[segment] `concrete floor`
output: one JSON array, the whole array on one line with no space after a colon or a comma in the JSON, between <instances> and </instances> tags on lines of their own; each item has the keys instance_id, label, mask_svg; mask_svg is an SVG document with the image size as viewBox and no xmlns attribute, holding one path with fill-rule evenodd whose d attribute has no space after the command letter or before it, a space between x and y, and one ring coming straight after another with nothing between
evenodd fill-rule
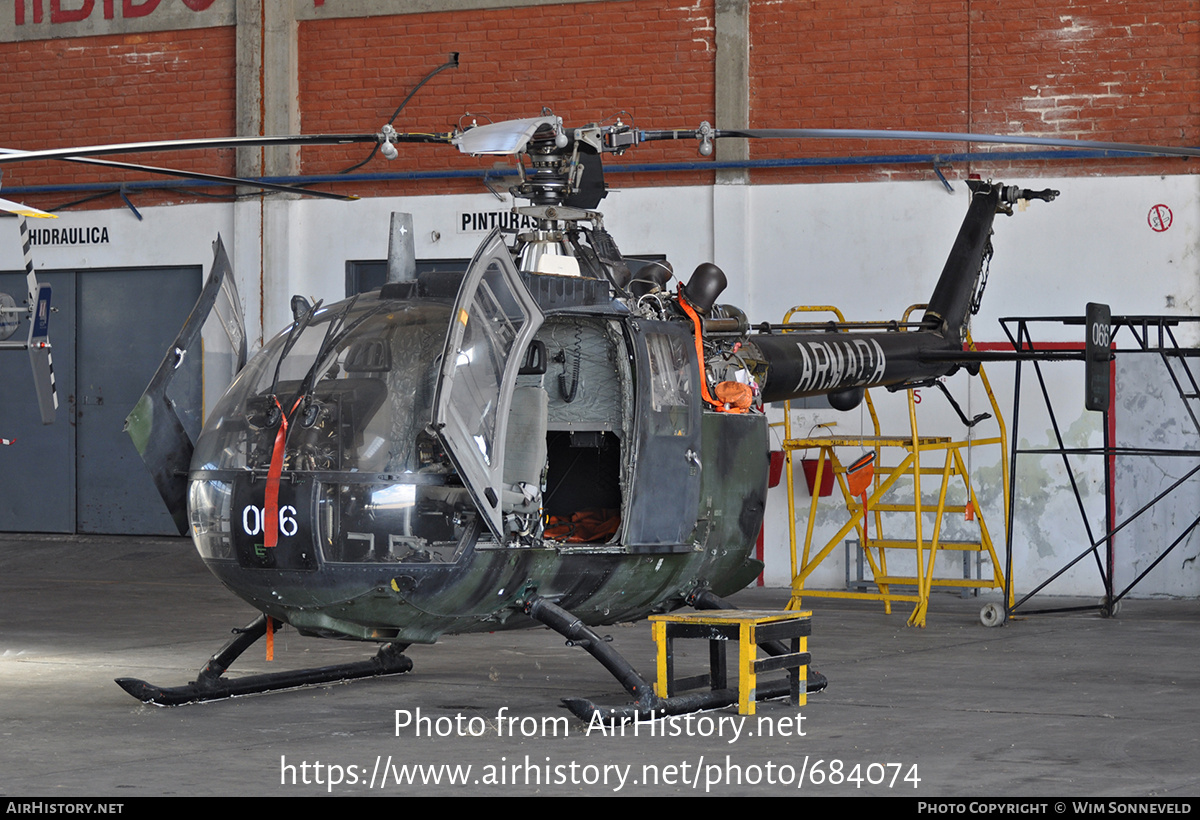
<instances>
[{"instance_id":1,"label":"concrete floor","mask_svg":"<svg viewBox=\"0 0 1200 820\"><path fill-rule=\"evenodd\" d=\"M171 708L142 705L113 685L112 678L133 675L166 685L184 684L229 634L256 614L210 577L188 542L162 539L0 537L0 796L132 798L157 795L486 794L677 794L764 795L778 793L920 797L1149 796L1177 798L1200 794L1200 601L1126 601L1116 620L1085 614L1031 616L992 630L978 624L980 600L936 595L924 630L906 628L904 614L885 615L880 606L815 600L810 650L830 687L799 710L782 703L763 704L740 728L732 708L675 725L678 736L608 736L577 722L543 722L568 714L557 705L563 695L584 695L612 705L624 701L619 686L589 657L546 630L448 638L436 645L410 648L415 667L408 675ZM366 645L300 638L290 629L277 635L276 662L265 664L256 646L232 670L237 674L361 659L372 652ZM646 674L654 669L648 625L609 628L618 648ZM472 766L465 785L395 784L410 764ZM463 736L417 737L413 725L396 730L396 710L415 717L419 708L424 733L461 725ZM787 598L781 590L756 590L734 599L744 607L781 607ZM707 654L699 644L687 653L699 664ZM504 706L517 723L496 722ZM393 772L381 789L379 769Z\"/></svg>"}]
</instances>

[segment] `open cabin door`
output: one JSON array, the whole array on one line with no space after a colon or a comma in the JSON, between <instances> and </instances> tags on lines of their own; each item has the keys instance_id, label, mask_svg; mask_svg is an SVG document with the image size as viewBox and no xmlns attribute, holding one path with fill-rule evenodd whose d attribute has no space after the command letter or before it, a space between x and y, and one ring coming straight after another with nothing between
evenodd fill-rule
<instances>
[{"instance_id":1,"label":"open cabin door","mask_svg":"<svg viewBox=\"0 0 1200 820\"><path fill-rule=\"evenodd\" d=\"M640 320L631 322L630 331L636 355L637 379L635 434L636 449L632 487L625 514L625 542L631 551L653 552L692 548L686 540L696 527L701 483L701 413L697 381L699 373L694 340L689 329L681 323Z\"/></svg>"},{"instance_id":2,"label":"open cabin door","mask_svg":"<svg viewBox=\"0 0 1200 820\"><path fill-rule=\"evenodd\" d=\"M501 506L505 437L516 377L528 347L544 316L522 281L498 230L492 232L473 259L458 293L443 354L434 403L433 425L448 451L484 520L501 542L504 538L503 512Z\"/></svg>"}]
</instances>

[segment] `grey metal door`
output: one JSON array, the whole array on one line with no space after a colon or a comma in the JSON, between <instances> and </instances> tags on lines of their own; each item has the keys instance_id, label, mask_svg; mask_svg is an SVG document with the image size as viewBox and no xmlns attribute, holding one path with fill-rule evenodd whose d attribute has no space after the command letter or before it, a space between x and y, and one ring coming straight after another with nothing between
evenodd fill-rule
<instances>
[{"instance_id":1,"label":"grey metal door","mask_svg":"<svg viewBox=\"0 0 1200 820\"><path fill-rule=\"evenodd\" d=\"M137 401L198 296L203 279L200 267L180 268L95 270L38 274L54 287L53 305L60 310L51 319L50 334L60 397L59 419L51 426L40 425L27 357L9 354L0 361L0 428L7 429L10 417L17 426L18 442L0 455L0 530L9 531L171 535L177 532L136 450L122 430L124 419ZM198 356L183 363L171 396L182 407L198 408L183 420L192 436L198 434L201 393L201 362ZM0 277L0 289L12 293L15 286ZM19 457L21 470L9 469Z\"/></svg>"},{"instance_id":2,"label":"grey metal door","mask_svg":"<svg viewBox=\"0 0 1200 820\"><path fill-rule=\"evenodd\" d=\"M0 531L70 533L75 530L75 437L70 402L73 392L75 365L75 274L68 272L38 273L38 280L52 286L52 315L48 326L60 403L55 424L42 425L28 353L24 351L0 351L0 438L15 440L11 446L0 446ZM8 293L23 305L26 291L25 273L0 273L0 292ZM24 339L29 331L24 320L12 340Z\"/></svg>"},{"instance_id":3,"label":"grey metal door","mask_svg":"<svg viewBox=\"0 0 1200 820\"><path fill-rule=\"evenodd\" d=\"M177 535L177 530L131 440L122 432L124 420L152 377L167 347L171 344L200 293L202 282L200 267L144 270L93 270L77 274L77 358L75 405L77 461L77 531L87 533ZM185 427L193 439L199 434L199 409L187 415L181 409L201 407L201 356L185 359L171 387Z\"/></svg>"}]
</instances>

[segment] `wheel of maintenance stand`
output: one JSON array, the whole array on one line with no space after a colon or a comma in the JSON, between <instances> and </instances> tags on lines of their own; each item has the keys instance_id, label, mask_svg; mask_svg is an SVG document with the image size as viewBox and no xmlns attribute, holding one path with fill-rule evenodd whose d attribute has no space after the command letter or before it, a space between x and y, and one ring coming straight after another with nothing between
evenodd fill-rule
<instances>
[{"instance_id":1,"label":"wheel of maintenance stand","mask_svg":"<svg viewBox=\"0 0 1200 820\"><path fill-rule=\"evenodd\" d=\"M1101 618L1114 618L1118 616L1121 608L1121 601L1119 600L1115 602L1109 607L1106 597L1099 600Z\"/></svg>"},{"instance_id":2,"label":"wheel of maintenance stand","mask_svg":"<svg viewBox=\"0 0 1200 820\"><path fill-rule=\"evenodd\" d=\"M1002 626L1005 621L1005 611L1002 605L995 603L988 603L981 609L979 618L982 625L988 628Z\"/></svg>"}]
</instances>

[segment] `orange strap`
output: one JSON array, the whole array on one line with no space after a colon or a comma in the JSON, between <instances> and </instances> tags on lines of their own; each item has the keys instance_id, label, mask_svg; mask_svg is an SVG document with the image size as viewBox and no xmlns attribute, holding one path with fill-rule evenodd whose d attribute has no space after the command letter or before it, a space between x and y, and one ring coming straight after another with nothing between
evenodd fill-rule
<instances>
[{"instance_id":1,"label":"orange strap","mask_svg":"<svg viewBox=\"0 0 1200 820\"><path fill-rule=\"evenodd\" d=\"M705 372L705 362L702 345L700 320L695 310L691 307L683 293L683 286L681 282L678 289L678 301L687 316L691 319L694 329L694 335L699 371L699 377L701 388L701 394L705 402L720 412L725 412L727 408L724 404L716 400L709 394Z\"/></svg>"},{"instance_id":2,"label":"orange strap","mask_svg":"<svg viewBox=\"0 0 1200 820\"><path fill-rule=\"evenodd\" d=\"M264 548L274 548L278 541L278 498L288 423L287 414L283 412L277 398L274 398L275 406L280 409L281 417L280 426L275 439L265 492L263 518ZM298 399L292 410L299 406L301 399Z\"/></svg>"}]
</instances>

